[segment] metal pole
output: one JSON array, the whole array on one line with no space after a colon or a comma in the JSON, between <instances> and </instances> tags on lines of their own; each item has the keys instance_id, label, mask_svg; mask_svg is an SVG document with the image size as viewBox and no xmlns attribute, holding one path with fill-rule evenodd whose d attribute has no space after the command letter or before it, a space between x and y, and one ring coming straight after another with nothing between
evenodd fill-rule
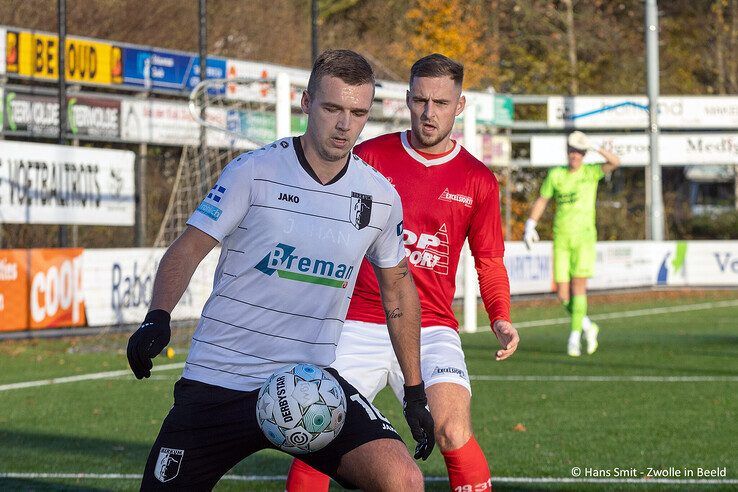
<instances>
[{"instance_id":1,"label":"metal pole","mask_svg":"<svg viewBox=\"0 0 738 492\"><path fill-rule=\"evenodd\" d=\"M206 77L207 51L207 0L199 0L199 46L200 68L200 79L205 81ZM207 191L210 185L206 182L207 172L206 162L207 140L206 129L204 125L200 125L200 157L199 161L200 173L200 182L201 192L203 196ZM200 115L201 121L205 121L205 104L201 105L201 113Z\"/></svg>"},{"instance_id":2,"label":"metal pole","mask_svg":"<svg viewBox=\"0 0 738 492\"><path fill-rule=\"evenodd\" d=\"M147 155L148 149L147 143L144 142L139 145L139 156L136 177L136 194L137 198L136 203L137 207L136 222L136 247L146 247L146 219L147 215L146 198L146 192Z\"/></svg>"},{"instance_id":3,"label":"metal pole","mask_svg":"<svg viewBox=\"0 0 738 492\"><path fill-rule=\"evenodd\" d=\"M505 170L506 172L505 177L506 179L505 192L505 241L512 241L511 229L512 217L512 200L513 174L511 159L509 159ZM505 134L509 140L511 136L511 128L506 128Z\"/></svg>"},{"instance_id":4,"label":"metal pole","mask_svg":"<svg viewBox=\"0 0 738 492\"><path fill-rule=\"evenodd\" d=\"M647 90L649 102L649 124L650 162L650 182L645 184L651 188L651 230L650 239L657 241L664 241L664 220L662 192L661 168L658 155L658 139L659 135L658 118L659 76L658 22L657 0L646 0L645 25L647 73Z\"/></svg>"},{"instance_id":5,"label":"metal pole","mask_svg":"<svg viewBox=\"0 0 738 492\"><path fill-rule=\"evenodd\" d=\"M66 145L67 121L66 86L65 76L66 68L65 60L66 50L66 0L58 0L58 85L59 107L59 126L58 141L59 145ZM68 233L67 228L64 224L60 224L58 234L59 247L63 247L67 246L68 240Z\"/></svg>"},{"instance_id":6,"label":"metal pole","mask_svg":"<svg viewBox=\"0 0 738 492\"><path fill-rule=\"evenodd\" d=\"M466 241L462 251L462 264L464 275L463 322L464 331L469 332L477 332L477 282L473 256L468 245L468 241ZM481 159L481 152L477 145L476 126L476 111L475 100L467 95L467 100L463 115L463 136L464 146L469 153Z\"/></svg>"},{"instance_id":7,"label":"metal pole","mask_svg":"<svg viewBox=\"0 0 738 492\"><path fill-rule=\"evenodd\" d=\"M318 6L318 0L311 0L311 57L313 64L319 55L318 50L318 19L319 13Z\"/></svg>"}]
</instances>

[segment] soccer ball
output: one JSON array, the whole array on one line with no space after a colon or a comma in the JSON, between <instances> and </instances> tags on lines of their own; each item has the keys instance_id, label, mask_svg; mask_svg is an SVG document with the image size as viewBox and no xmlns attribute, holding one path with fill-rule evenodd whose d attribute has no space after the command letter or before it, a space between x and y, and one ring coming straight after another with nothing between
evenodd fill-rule
<instances>
[{"instance_id":1,"label":"soccer ball","mask_svg":"<svg viewBox=\"0 0 738 492\"><path fill-rule=\"evenodd\" d=\"M346 400L344 392L336 379L329 373L311 364L300 363L283 368L272 375L263 385L259 393L257 403L257 419L260 427L267 439L283 451L294 454L303 454L320 450L332 441L342 429L346 415Z\"/></svg>"}]
</instances>

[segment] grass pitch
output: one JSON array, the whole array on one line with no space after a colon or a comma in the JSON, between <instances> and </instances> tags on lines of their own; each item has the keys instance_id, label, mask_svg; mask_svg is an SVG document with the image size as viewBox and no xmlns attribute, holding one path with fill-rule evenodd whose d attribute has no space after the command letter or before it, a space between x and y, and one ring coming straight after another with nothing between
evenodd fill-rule
<instances>
[{"instance_id":1,"label":"grass pitch","mask_svg":"<svg viewBox=\"0 0 738 492\"><path fill-rule=\"evenodd\" d=\"M520 327L521 346L511 360L494 362L497 342L487 328L462 336L474 393L472 410L476 436L490 461L496 490L640 490L729 489L738 487L738 463L734 444L738 431L738 294L734 291L671 291L590 296L590 313L601 325L600 348L594 355L571 358L564 353L568 334L563 311L554 300L513 302L513 318ZM111 334L89 337L0 341L0 490L136 490L147 453L172 402L172 387L181 369L155 372L152 380L138 381L129 375L12 389L9 384L127 369L125 346L127 335ZM290 457L267 450L242 461L216 490L283 490ZM420 464L431 490L449 490L443 460L436 450L429 460ZM375 403L412 443L397 400L385 390ZM156 366L184 361L191 330L177 329L172 344L177 352L173 360L156 359ZM667 477L647 478L650 469ZM685 480L710 480L688 484ZM482 312L479 325L487 323ZM535 327L540 320L551 320Z\"/></svg>"}]
</instances>

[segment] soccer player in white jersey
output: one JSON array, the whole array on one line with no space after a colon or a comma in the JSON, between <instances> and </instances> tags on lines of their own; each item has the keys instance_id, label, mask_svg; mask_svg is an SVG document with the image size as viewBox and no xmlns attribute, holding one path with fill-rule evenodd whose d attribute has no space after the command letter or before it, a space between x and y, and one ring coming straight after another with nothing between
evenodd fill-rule
<instances>
[{"instance_id":1,"label":"soccer player in white jersey","mask_svg":"<svg viewBox=\"0 0 738 492\"><path fill-rule=\"evenodd\" d=\"M479 492L491 488L491 475L485 455L473 435L470 411L471 388L452 305L457 267L464 240L468 239L478 273L481 295L490 319L492 330L502 347L495 355L496 360L506 359L517 349L518 335L510 320L510 296L508 276L503 261L504 248L500 212L498 183L493 173L449 136L456 117L462 113L466 101L462 95L463 65L439 54L432 54L417 61L411 69L407 103L411 116L411 130L381 136L357 145L355 152L389 179L401 197L404 209L404 244L421 300L421 365L431 411L436 425L436 439L446 464L452 491ZM391 332L386 323L377 280L366 262L362 266L337 351L337 360L331 365L371 399L389 383L399 400L403 395L403 377L389 344ZM321 491L328 489L328 478L295 459L287 481L288 492Z\"/></svg>"},{"instance_id":2,"label":"soccer player in white jersey","mask_svg":"<svg viewBox=\"0 0 738 492\"><path fill-rule=\"evenodd\" d=\"M386 310L393 314L387 321L406 385L405 416L418 443L415 456L425 459L433 449L433 422L428 409L419 362L419 301L402 245L402 211L399 196L383 176L350 152L367 119L374 95L374 76L368 61L350 50L325 51L315 62L301 105L309 120L305 135L283 139L232 160L189 220L187 230L167 249L156 276L150 310L140 328L130 337L127 356L136 378L149 377L153 359L170 341L170 314L183 293L198 263L220 242L222 247L212 293L205 305L196 330L181 379L175 384L173 405L150 452L143 476L142 489L210 490L231 467L254 452L271 446L257 424L255 409L259 387L276 370L290 363L307 362L326 368L332 361L362 259L368 257L377 271ZM422 475L393 427L377 419L369 403L333 369L329 368L346 392L347 414L343 430L325 449L302 456L303 460L346 485L369 490L422 490Z\"/></svg>"}]
</instances>

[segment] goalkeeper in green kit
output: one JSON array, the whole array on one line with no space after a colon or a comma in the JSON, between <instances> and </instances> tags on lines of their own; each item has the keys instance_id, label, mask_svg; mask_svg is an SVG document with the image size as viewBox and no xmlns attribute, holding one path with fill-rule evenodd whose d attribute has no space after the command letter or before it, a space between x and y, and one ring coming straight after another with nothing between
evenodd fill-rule
<instances>
[{"instance_id":1,"label":"goalkeeper in green kit","mask_svg":"<svg viewBox=\"0 0 738 492\"><path fill-rule=\"evenodd\" d=\"M553 228L554 279L557 285L557 296L571 316L571 331L566 352L571 356L581 356L581 336L583 331L586 339L588 355L594 353L598 346L597 338L599 331L599 326L587 317L586 280L593 276L596 255L595 248L597 236L595 222L597 189L599 180L619 166L621 161L616 155L602 148L596 149L592 148L586 135L578 130L568 135L567 144L568 165L550 169L540 189L540 196L533 205L530 216L525 225L524 240L529 250L532 243L539 240L536 226L550 199L554 198L556 205ZM594 150L605 158L605 164L583 164L584 157L588 150Z\"/></svg>"}]
</instances>

